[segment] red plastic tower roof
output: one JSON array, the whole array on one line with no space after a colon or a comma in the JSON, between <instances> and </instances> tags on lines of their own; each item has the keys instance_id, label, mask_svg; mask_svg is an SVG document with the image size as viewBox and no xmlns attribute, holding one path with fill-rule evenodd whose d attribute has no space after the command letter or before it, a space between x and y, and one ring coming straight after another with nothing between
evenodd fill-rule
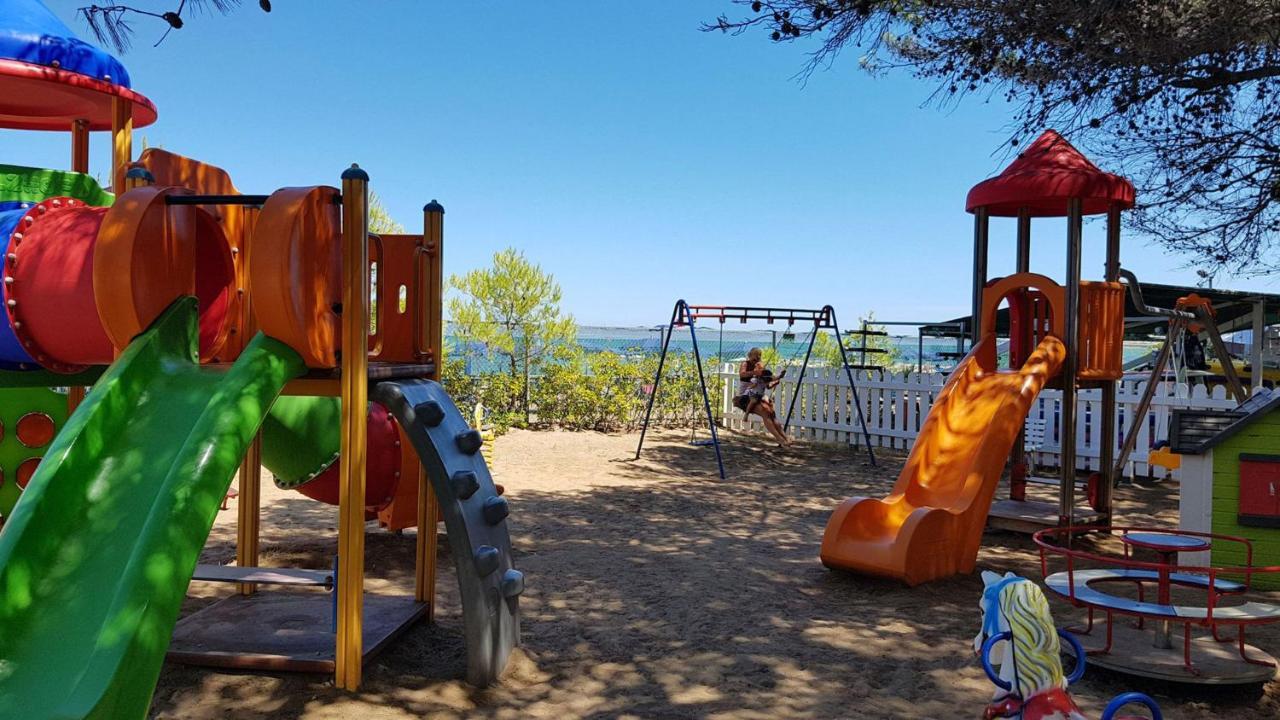
<instances>
[{"instance_id":1,"label":"red plastic tower roof","mask_svg":"<svg viewBox=\"0 0 1280 720\"><path fill-rule=\"evenodd\" d=\"M90 130L112 130L112 97L117 96L131 101L133 125L135 129L152 124L157 118L157 111L151 100L127 87L64 70L41 66L14 60L0 59L0 128L35 130L69 131L74 120L87 120Z\"/></svg>"},{"instance_id":2,"label":"red plastic tower roof","mask_svg":"<svg viewBox=\"0 0 1280 720\"><path fill-rule=\"evenodd\" d=\"M981 207L986 207L990 215L1015 217L1021 208L1026 208L1033 217L1066 216L1068 199L1077 198L1083 200L1083 213L1087 215L1105 213L1113 203L1124 209L1133 207L1135 196L1133 185L1123 177L1102 171L1055 131L1047 130L1027 148L1001 173L974 186L967 195L966 210L972 212Z\"/></svg>"}]
</instances>

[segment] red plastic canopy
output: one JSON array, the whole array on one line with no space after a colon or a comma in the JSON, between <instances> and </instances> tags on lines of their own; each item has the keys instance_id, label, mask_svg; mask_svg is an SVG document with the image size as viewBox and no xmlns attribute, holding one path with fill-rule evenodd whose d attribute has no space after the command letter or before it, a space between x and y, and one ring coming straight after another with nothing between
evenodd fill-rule
<instances>
[{"instance_id":1,"label":"red plastic canopy","mask_svg":"<svg viewBox=\"0 0 1280 720\"><path fill-rule=\"evenodd\" d=\"M74 120L86 120L90 130L112 130L112 96L131 100L134 129L153 124L157 118L157 109L148 98L126 87L64 70L40 66L14 60L0 59L0 128L35 130L69 131Z\"/></svg>"},{"instance_id":2,"label":"red plastic canopy","mask_svg":"<svg viewBox=\"0 0 1280 720\"><path fill-rule=\"evenodd\" d=\"M1105 213L1113 203L1124 209L1132 208L1135 198L1134 187L1127 179L1101 170L1054 130L1047 130L1027 148L1001 173L974 186L967 195L966 210L972 212L981 207L986 207L990 215L1016 217L1023 207L1034 217L1066 216L1068 199L1081 198L1084 215Z\"/></svg>"}]
</instances>

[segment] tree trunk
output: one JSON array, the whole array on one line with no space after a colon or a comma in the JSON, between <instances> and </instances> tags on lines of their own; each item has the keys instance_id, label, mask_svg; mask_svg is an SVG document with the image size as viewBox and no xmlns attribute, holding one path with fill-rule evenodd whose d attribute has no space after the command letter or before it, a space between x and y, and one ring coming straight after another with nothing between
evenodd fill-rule
<instances>
[{"instance_id":1,"label":"tree trunk","mask_svg":"<svg viewBox=\"0 0 1280 720\"><path fill-rule=\"evenodd\" d=\"M513 348L513 350L509 357L510 365L510 376L514 382L520 378L520 371L517 362L517 357L516 352ZM507 397L507 410L513 410L518 401L511 397Z\"/></svg>"},{"instance_id":2,"label":"tree trunk","mask_svg":"<svg viewBox=\"0 0 1280 720\"><path fill-rule=\"evenodd\" d=\"M530 377L528 341L524 342L524 375L523 398L525 422L527 426L530 421Z\"/></svg>"}]
</instances>

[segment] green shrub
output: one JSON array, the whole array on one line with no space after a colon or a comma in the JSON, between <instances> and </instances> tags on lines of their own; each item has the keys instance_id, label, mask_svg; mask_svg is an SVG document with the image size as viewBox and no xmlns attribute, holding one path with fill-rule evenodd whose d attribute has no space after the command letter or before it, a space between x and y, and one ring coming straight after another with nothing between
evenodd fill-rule
<instances>
[{"instance_id":1,"label":"green shrub","mask_svg":"<svg viewBox=\"0 0 1280 720\"><path fill-rule=\"evenodd\" d=\"M471 411L477 403L484 407L487 421L492 424L497 434L505 433L509 428L523 426L524 418L522 398L523 392L521 379L502 372L478 375L467 375L464 360L447 358L441 373L441 383L465 415L469 417Z\"/></svg>"},{"instance_id":2,"label":"green shrub","mask_svg":"<svg viewBox=\"0 0 1280 720\"><path fill-rule=\"evenodd\" d=\"M538 426L607 432L633 431L641 426L657 365L657 356L635 357L606 352L587 354L579 352L560 356L555 363L544 364L539 375L531 382L530 395L534 421ZM461 408L472 408L478 401L485 407L488 419L499 433L522 424L521 383L500 372L468 377L462 360L449 360L445 365L441 381ZM651 422L655 426L679 427L705 423L702 396L695 364L689 355L671 355L667 359ZM715 375L715 362L708 362L704 368L713 412L718 422L720 414L719 401L723 381Z\"/></svg>"}]
</instances>

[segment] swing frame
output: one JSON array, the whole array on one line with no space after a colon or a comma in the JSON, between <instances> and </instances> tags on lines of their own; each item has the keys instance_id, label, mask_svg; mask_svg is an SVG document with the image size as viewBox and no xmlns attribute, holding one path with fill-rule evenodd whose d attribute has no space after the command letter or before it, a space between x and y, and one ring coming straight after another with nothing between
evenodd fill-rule
<instances>
[{"instance_id":1,"label":"swing frame","mask_svg":"<svg viewBox=\"0 0 1280 720\"><path fill-rule=\"evenodd\" d=\"M790 328L798 322L813 324L803 361L783 426L786 433L804 379L818 331L826 329L832 330L841 353L842 364L851 390L870 464L876 467L876 460L857 389L834 309L830 304L818 309L782 308L776 307L704 305L691 305L683 299L676 300L662 343L661 354L649 397L635 457L640 458L656 398L658 394L672 333L679 327L688 327L704 403L704 407L721 480L727 477L698 344L695 322L699 319L717 319L722 326L729 320L737 320L742 323L752 320L764 320L769 324L785 320Z\"/></svg>"}]
</instances>

